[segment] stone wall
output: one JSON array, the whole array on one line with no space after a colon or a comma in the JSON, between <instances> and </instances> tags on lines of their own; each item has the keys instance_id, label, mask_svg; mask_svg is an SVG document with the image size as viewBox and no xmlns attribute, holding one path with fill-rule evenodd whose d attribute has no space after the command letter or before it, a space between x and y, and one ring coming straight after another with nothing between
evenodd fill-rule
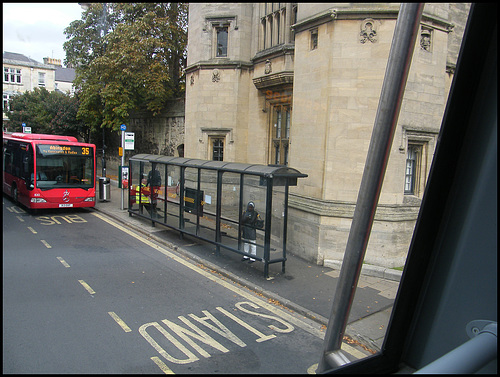
<instances>
[{"instance_id":1,"label":"stone wall","mask_svg":"<svg viewBox=\"0 0 500 377\"><path fill-rule=\"evenodd\" d=\"M131 114L130 119L127 125L127 132L134 132L134 151L126 151L126 165L128 162L128 158L134 155L143 153L148 154L156 154L170 156L179 156L178 147L184 144L184 110L185 102L183 98L177 100L169 101L168 107L161 114L154 116L146 112L138 112ZM106 142L107 147L106 152L107 169L117 169L121 162L121 158L118 154L118 147L120 143L121 132L117 132L107 137ZM100 155L98 158L100 163Z\"/></svg>"}]
</instances>

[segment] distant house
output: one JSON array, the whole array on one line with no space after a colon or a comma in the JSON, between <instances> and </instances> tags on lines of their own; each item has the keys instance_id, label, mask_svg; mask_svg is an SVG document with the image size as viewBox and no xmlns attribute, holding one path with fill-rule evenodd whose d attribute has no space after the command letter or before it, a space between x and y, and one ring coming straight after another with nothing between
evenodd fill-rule
<instances>
[{"instance_id":1,"label":"distant house","mask_svg":"<svg viewBox=\"0 0 500 377\"><path fill-rule=\"evenodd\" d=\"M73 85L73 82L75 78L75 68L66 68L62 67L61 60L46 57L44 60L44 64L51 65L55 67L55 90L73 96L75 92L75 89Z\"/></svg>"},{"instance_id":2,"label":"distant house","mask_svg":"<svg viewBox=\"0 0 500 377\"><path fill-rule=\"evenodd\" d=\"M75 70L72 68L63 68L60 59L44 58L44 63L41 63L22 54L3 51L3 67L4 71L3 86L3 100L2 104L3 120L8 120L4 113L8 108L9 100L15 95L30 91L38 87L43 87L50 91L59 91L70 95L74 95L73 81L75 77Z\"/></svg>"},{"instance_id":3,"label":"distant house","mask_svg":"<svg viewBox=\"0 0 500 377\"><path fill-rule=\"evenodd\" d=\"M3 84L3 97L2 110L5 111L8 107L8 103L10 98L15 95L30 91L37 87L44 87L50 91L55 90L55 72L56 70L54 66L40 63L22 54L9 52L3 52L3 67L4 71ZM4 114L3 119L7 119Z\"/></svg>"}]
</instances>

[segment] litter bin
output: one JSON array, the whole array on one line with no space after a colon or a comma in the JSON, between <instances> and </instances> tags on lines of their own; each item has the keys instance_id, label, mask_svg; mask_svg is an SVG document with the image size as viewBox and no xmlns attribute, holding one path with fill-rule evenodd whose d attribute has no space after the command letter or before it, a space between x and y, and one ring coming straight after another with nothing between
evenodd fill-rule
<instances>
[{"instance_id":1,"label":"litter bin","mask_svg":"<svg viewBox=\"0 0 500 377\"><path fill-rule=\"evenodd\" d=\"M110 178L106 177L100 177L99 180L99 200L104 201L109 201L110 199Z\"/></svg>"}]
</instances>

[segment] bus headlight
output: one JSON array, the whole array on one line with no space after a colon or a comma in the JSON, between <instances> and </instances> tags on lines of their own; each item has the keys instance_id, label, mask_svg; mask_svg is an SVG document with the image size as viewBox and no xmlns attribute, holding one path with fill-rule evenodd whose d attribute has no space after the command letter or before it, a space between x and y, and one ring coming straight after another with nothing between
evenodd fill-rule
<instances>
[{"instance_id":1,"label":"bus headlight","mask_svg":"<svg viewBox=\"0 0 500 377\"><path fill-rule=\"evenodd\" d=\"M46 203L47 201L45 199L41 198L31 198L30 202L33 203Z\"/></svg>"},{"instance_id":2,"label":"bus headlight","mask_svg":"<svg viewBox=\"0 0 500 377\"><path fill-rule=\"evenodd\" d=\"M95 201L95 197L89 197L84 200L86 202L93 202Z\"/></svg>"}]
</instances>

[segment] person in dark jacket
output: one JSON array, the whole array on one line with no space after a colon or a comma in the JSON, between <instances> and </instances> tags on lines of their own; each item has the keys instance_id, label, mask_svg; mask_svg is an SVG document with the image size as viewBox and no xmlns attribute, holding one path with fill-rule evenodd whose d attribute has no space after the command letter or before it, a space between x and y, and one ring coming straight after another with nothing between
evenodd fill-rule
<instances>
[{"instance_id":1,"label":"person in dark jacket","mask_svg":"<svg viewBox=\"0 0 500 377\"><path fill-rule=\"evenodd\" d=\"M162 181L160 172L156 169L152 169L148 174L146 186L150 187L151 192L151 196L150 200L151 204L151 215L156 217L157 211L157 205L158 191L160 190L161 182Z\"/></svg>"},{"instance_id":2,"label":"person in dark jacket","mask_svg":"<svg viewBox=\"0 0 500 377\"><path fill-rule=\"evenodd\" d=\"M247 206L247 210L243 213L242 220L242 230L243 232L242 237L244 240L244 253L249 254L256 256L256 228L262 228L263 224L263 221L257 211L255 211L255 205L253 202L249 202ZM242 261L245 261L249 259L249 263L255 262L255 258L250 258L246 255L242 257Z\"/></svg>"}]
</instances>

